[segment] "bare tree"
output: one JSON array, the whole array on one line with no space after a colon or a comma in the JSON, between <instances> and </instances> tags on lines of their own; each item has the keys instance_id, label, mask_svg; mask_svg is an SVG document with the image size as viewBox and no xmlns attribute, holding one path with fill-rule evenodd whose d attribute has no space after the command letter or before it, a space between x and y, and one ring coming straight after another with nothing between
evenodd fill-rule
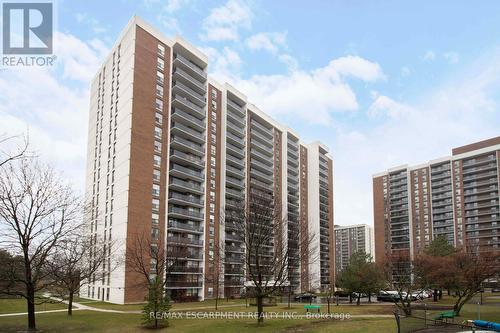
<instances>
[{"instance_id":1,"label":"bare tree","mask_svg":"<svg viewBox=\"0 0 500 333\"><path fill-rule=\"evenodd\" d=\"M195 272L198 268L194 267L181 266L191 255L188 245L188 239L184 240L180 238L171 244L167 248L161 236L157 239L153 239L148 232L135 234L135 239L130 242L126 249L127 253L125 261L126 269L130 272L134 273L138 277L136 287L143 290L145 297L164 297L166 287L171 281L173 271ZM161 310L154 307L148 307L148 309L154 312ZM155 317L154 327L159 328L157 321ZM159 304L156 301L153 305ZM153 300L148 299L149 303Z\"/></svg>"},{"instance_id":2,"label":"bare tree","mask_svg":"<svg viewBox=\"0 0 500 333\"><path fill-rule=\"evenodd\" d=\"M81 205L71 186L67 184L59 178L51 167L40 163L36 158L22 158L3 165L0 169L0 246L12 253L22 257L23 265L22 271L12 271L11 279L15 286L21 284L23 288L15 288L4 292L25 298L27 302L28 316L28 330L36 330L35 313L35 302L42 300L37 294L53 282L49 278L50 274L47 268L47 260L54 252L57 244L67 236L81 219Z\"/></svg>"},{"instance_id":3,"label":"bare tree","mask_svg":"<svg viewBox=\"0 0 500 333\"><path fill-rule=\"evenodd\" d=\"M47 264L50 276L54 282L54 286L51 290L55 292L63 298L68 298L68 315L72 316L72 307L74 296L79 293L81 285L86 282L89 283L93 275L100 269L103 271L110 272L116 267L116 263L110 259L112 251L113 244L102 239L93 238L92 236L85 236L83 228L78 228L71 233L73 234L57 244L55 250Z\"/></svg>"},{"instance_id":4,"label":"bare tree","mask_svg":"<svg viewBox=\"0 0 500 333\"><path fill-rule=\"evenodd\" d=\"M29 145L29 141L28 136L23 137L22 143L14 144L15 148L9 147L10 143L17 141L21 137L17 136L9 136L0 134L0 168L10 162L23 158L27 153Z\"/></svg>"},{"instance_id":5,"label":"bare tree","mask_svg":"<svg viewBox=\"0 0 500 333\"><path fill-rule=\"evenodd\" d=\"M388 256L387 260L384 261L386 267L384 267L387 283L392 286L397 292L397 296L393 298L394 304L406 314L404 315L411 315L411 306L412 302L415 298L414 292L421 287L420 281L415 278L415 268L408 252L401 250L399 251L395 251Z\"/></svg>"},{"instance_id":6,"label":"bare tree","mask_svg":"<svg viewBox=\"0 0 500 333\"><path fill-rule=\"evenodd\" d=\"M221 295L221 287L224 282L225 284L224 275L224 269L225 251L224 247L220 244L214 244L213 254L208 256L207 261L208 265L208 269L205 273L204 278L206 285L212 286L215 299L215 310L219 309L218 308L218 301ZM221 226L223 226L223 222L221 220Z\"/></svg>"},{"instance_id":7,"label":"bare tree","mask_svg":"<svg viewBox=\"0 0 500 333\"><path fill-rule=\"evenodd\" d=\"M233 223L235 228L238 232L235 236L239 236L244 244L245 255L244 260L248 284L253 290L257 303L258 324L264 322L264 306L263 302L266 297L272 296L281 291L289 284L287 273L290 253L290 249L287 245L287 237L288 233L286 219L282 218L281 206L274 204L272 198L263 192L256 190L251 190L247 202L239 202L239 207L234 208L229 212L230 216L227 223ZM301 240L300 248L311 246L314 234L307 237L293 237Z\"/></svg>"}]
</instances>

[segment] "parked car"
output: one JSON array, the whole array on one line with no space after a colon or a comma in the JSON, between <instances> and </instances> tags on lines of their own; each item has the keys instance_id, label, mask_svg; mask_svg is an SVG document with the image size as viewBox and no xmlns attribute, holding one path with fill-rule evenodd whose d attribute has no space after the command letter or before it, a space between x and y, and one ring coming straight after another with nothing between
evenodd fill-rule
<instances>
[{"instance_id":1,"label":"parked car","mask_svg":"<svg viewBox=\"0 0 500 333\"><path fill-rule=\"evenodd\" d=\"M358 298L358 294L361 298L365 297L369 296L368 295L364 293L361 293L353 292L352 295L353 298Z\"/></svg>"},{"instance_id":2,"label":"parked car","mask_svg":"<svg viewBox=\"0 0 500 333\"><path fill-rule=\"evenodd\" d=\"M316 299L317 296L311 293L301 293L303 294L296 295L294 298L294 300L299 301L307 300L308 301Z\"/></svg>"},{"instance_id":3,"label":"parked car","mask_svg":"<svg viewBox=\"0 0 500 333\"><path fill-rule=\"evenodd\" d=\"M377 301L384 302L391 302L398 301L400 298L399 294L395 291L380 291L378 295L377 296Z\"/></svg>"}]
</instances>

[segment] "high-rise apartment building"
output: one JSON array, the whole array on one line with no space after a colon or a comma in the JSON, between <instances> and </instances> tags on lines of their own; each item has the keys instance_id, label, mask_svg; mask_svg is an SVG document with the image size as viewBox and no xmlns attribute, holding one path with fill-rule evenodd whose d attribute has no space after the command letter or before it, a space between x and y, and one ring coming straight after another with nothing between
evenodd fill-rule
<instances>
[{"instance_id":1,"label":"high-rise apartment building","mask_svg":"<svg viewBox=\"0 0 500 333\"><path fill-rule=\"evenodd\" d=\"M433 160L428 163L412 167L406 166L395 167L384 172L373 176L374 222L375 230L375 258L380 261L388 252L401 251L411 257L423 250L436 236L445 236L449 243L456 247L476 251L500 249L500 206L499 201L500 157L500 137L493 138L453 149L452 156Z\"/></svg>"},{"instance_id":2,"label":"high-rise apartment building","mask_svg":"<svg viewBox=\"0 0 500 333\"><path fill-rule=\"evenodd\" d=\"M348 266L351 256L357 252L363 252L374 257L374 240L373 229L371 226L364 224L359 224L357 225L351 225L345 226L335 225L335 264L336 272L339 272Z\"/></svg>"},{"instance_id":3,"label":"high-rise apartment building","mask_svg":"<svg viewBox=\"0 0 500 333\"><path fill-rule=\"evenodd\" d=\"M225 217L256 188L269 199L269 203L280 210L290 236L286 241L291 254L286 276L295 292L325 288L333 281L334 270L333 189L333 162L327 148L320 143L304 144L295 132L272 119L248 101L246 96L228 84L220 84L207 76L208 60L206 56L181 38L169 39L139 18L133 17L114 46L92 83L89 128L86 197L91 206L88 230L92 236L106 239L109 259L89 283L82 288L82 296L118 303L142 302L146 292L138 274L129 268L126 260L138 238L146 238L151 247L165 246L167 259L175 257L175 265L167 277L167 293L174 299L200 299L214 297L218 289L219 296L240 296L246 282L243 237ZM316 234L310 247L301 247L296 231L303 239ZM110 270L114 257L125 258L115 269ZM149 268L159 264L151 260ZM267 251L273 251L272 243Z\"/></svg>"}]
</instances>

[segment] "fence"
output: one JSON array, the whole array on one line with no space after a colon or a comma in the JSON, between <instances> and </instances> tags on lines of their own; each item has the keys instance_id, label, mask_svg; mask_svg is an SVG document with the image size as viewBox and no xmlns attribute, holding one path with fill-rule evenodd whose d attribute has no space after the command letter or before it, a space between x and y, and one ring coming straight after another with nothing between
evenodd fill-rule
<instances>
[{"instance_id":1,"label":"fence","mask_svg":"<svg viewBox=\"0 0 500 333\"><path fill-rule=\"evenodd\" d=\"M397 323L398 333L407 333L418 332L422 333L433 332L459 332L468 329L472 330L473 328L466 323L462 323L462 320L455 318L454 321L434 320L433 317L436 316L425 309L412 309L412 313L410 316L406 316L398 311L394 312L396 323Z\"/></svg>"}]
</instances>

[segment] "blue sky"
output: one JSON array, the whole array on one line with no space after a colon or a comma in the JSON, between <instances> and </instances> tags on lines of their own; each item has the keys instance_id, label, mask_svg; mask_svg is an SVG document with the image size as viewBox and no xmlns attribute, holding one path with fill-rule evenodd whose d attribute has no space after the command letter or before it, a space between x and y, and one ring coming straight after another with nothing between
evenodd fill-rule
<instances>
[{"instance_id":1,"label":"blue sky","mask_svg":"<svg viewBox=\"0 0 500 333\"><path fill-rule=\"evenodd\" d=\"M335 162L335 217L338 224L365 223L372 224L371 175L390 167L406 163L417 164L450 154L451 148L474 141L500 135L500 94L500 2L496 1L252 1L159 0L85 1L58 0L57 4L56 65L53 69L10 69L0 71L0 133L18 133L29 129L35 148L73 180L79 188L83 188L85 164L89 81L111 46L132 15L137 14L168 35L179 34L203 50L210 58L209 72L220 81L228 81L248 95L251 101L273 117L295 129L305 141L321 140L329 146Z\"/></svg>"}]
</instances>

